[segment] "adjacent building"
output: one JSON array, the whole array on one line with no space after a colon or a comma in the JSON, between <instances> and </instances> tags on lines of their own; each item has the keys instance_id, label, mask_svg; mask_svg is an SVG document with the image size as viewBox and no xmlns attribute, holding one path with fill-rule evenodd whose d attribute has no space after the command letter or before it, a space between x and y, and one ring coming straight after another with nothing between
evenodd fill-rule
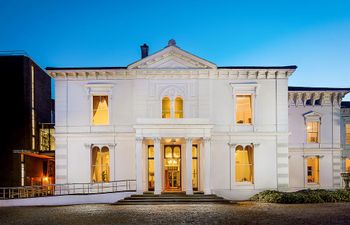
<instances>
[{"instance_id":1,"label":"adjacent building","mask_svg":"<svg viewBox=\"0 0 350 225\"><path fill-rule=\"evenodd\" d=\"M218 66L214 63L194 55L178 47L174 40L170 40L167 46L152 55L148 55L148 45L141 46L141 59L125 67L81 67L69 68L47 67L48 73L55 78L56 114L56 183L96 183L127 179L136 179L136 192L152 191L156 194L169 191L185 191L188 195L200 190L207 194L214 193L230 199L244 199L262 190L271 189L287 190L313 187L326 188L340 188L341 182L339 174L343 168L344 157L348 156L343 149L348 132L343 134L345 128L347 108L340 108L342 98L350 89L320 89L288 87L288 78L296 71L297 66Z\"/></svg>"},{"instance_id":2,"label":"adjacent building","mask_svg":"<svg viewBox=\"0 0 350 225\"><path fill-rule=\"evenodd\" d=\"M51 97L51 77L43 70L29 57L21 53L7 53L0 55L0 73L4 78L4 84L2 90L3 96L8 96L3 98L3 113L4 117L3 126L3 139L4 143L0 160L0 186L14 186L37 185L48 184L54 182L54 153L53 120L52 116L54 111L53 104Z\"/></svg>"}]
</instances>

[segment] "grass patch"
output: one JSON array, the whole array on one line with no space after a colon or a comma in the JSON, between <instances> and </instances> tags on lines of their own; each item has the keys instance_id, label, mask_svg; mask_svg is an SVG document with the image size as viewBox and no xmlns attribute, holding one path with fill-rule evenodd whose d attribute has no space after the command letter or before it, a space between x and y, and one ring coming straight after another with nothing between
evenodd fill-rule
<instances>
[{"instance_id":1,"label":"grass patch","mask_svg":"<svg viewBox=\"0 0 350 225\"><path fill-rule=\"evenodd\" d=\"M285 192L273 191L269 190L261 192L251 197L252 201L268 203L296 204L309 203L315 203L338 202L350 202L350 191L342 189L336 190L330 190L318 189L314 190L306 189L307 190L302 190L295 192Z\"/></svg>"}]
</instances>

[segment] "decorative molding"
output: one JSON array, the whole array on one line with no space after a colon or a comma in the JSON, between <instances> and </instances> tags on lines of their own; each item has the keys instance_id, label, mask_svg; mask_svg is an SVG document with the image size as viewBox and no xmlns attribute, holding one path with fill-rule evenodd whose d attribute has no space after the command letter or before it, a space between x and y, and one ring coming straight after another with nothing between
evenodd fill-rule
<instances>
[{"instance_id":1,"label":"decorative molding","mask_svg":"<svg viewBox=\"0 0 350 225\"><path fill-rule=\"evenodd\" d=\"M140 136L139 136L135 137L136 144L137 143L142 143L142 142L144 138Z\"/></svg>"},{"instance_id":2,"label":"decorative molding","mask_svg":"<svg viewBox=\"0 0 350 225\"><path fill-rule=\"evenodd\" d=\"M161 138L159 137L154 137L152 138L154 142L154 144L158 143L156 144L160 144Z\"/></svg>"},{"instance_id":3,"label":"decorative molding","mask_svg":"<svg viewBox=\"0 0 350 225\"><path fill-rule=\"evenodd\" d=\"M172 69L177 68L190 68L211 69L215 69L216 65L206 60L200 58L194 55L182 50L174 45L170 45L158 52L129 65L127 69L139 69L162 68Z\"/></svg>"},{"instance_id":4,"label":"decorative molding","mask_svg":"<svg viewBox=\"0 0 350 225\"><path fill-rule=\"evenodd\" d=\"M54 78L58 80L98 80L143 79L154 79L158 80L163 79L201 79L236 80L245 80L276 79L276 75L270 76L263 75L267 72L265 69L260 70L258 69L194 69L192 68L188 69L180 68L164 69L160 68L161 69L111 69L89 70L90 69L82 70L61 70L47 71ZM278 77L287 79L294 71L290 69L279 69L276 73Z\"/></svg>"}]
</instances>

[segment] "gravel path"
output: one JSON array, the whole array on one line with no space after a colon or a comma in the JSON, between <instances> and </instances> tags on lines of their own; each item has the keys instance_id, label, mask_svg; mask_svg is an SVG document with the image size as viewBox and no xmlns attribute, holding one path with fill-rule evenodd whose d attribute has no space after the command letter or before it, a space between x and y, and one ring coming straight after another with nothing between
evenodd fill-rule
<instances>
[{"instance_id":1,"label":"gravel path","mask_svg":"<svg viewBox=\"0 0 350 225\"><path fill-rule=\"evenodd\" d=\"M44 207L16 207L0 208L0 224L14 224L18 225L23 224L40 224L44 225L67 224L82 224L86 225L107 224L210 224L292 224L296 225L303 224L350 224L350 203L309 204L296 205L263 204L257 203L243 203L229 205L219 204L197 205L157 205L131 206L95 204L86 205Z\"/></svg>"}]
</instances>

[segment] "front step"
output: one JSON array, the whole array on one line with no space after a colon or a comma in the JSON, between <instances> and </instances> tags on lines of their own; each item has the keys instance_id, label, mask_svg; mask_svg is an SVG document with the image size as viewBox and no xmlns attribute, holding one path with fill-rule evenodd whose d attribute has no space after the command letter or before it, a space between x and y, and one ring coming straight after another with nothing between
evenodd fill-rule
<instances>
[{"instance_id":1,"label":"front step","mask_svg":"<svg viewBox=\"0 0 350 225\"><path fill-rule=\"evenodd\" d=\"M161 204L203 204L214 203L227 204L232 202L225 199L217 196L213 194L209 195L205 195L202 193L196 193L192 195L187 195L184 193L163 193L160 195L155 195L152 193L146 193L142 195L132 195L121 200L113 204L120 205L138 205Z\"/></svg>"}]
</instances>

